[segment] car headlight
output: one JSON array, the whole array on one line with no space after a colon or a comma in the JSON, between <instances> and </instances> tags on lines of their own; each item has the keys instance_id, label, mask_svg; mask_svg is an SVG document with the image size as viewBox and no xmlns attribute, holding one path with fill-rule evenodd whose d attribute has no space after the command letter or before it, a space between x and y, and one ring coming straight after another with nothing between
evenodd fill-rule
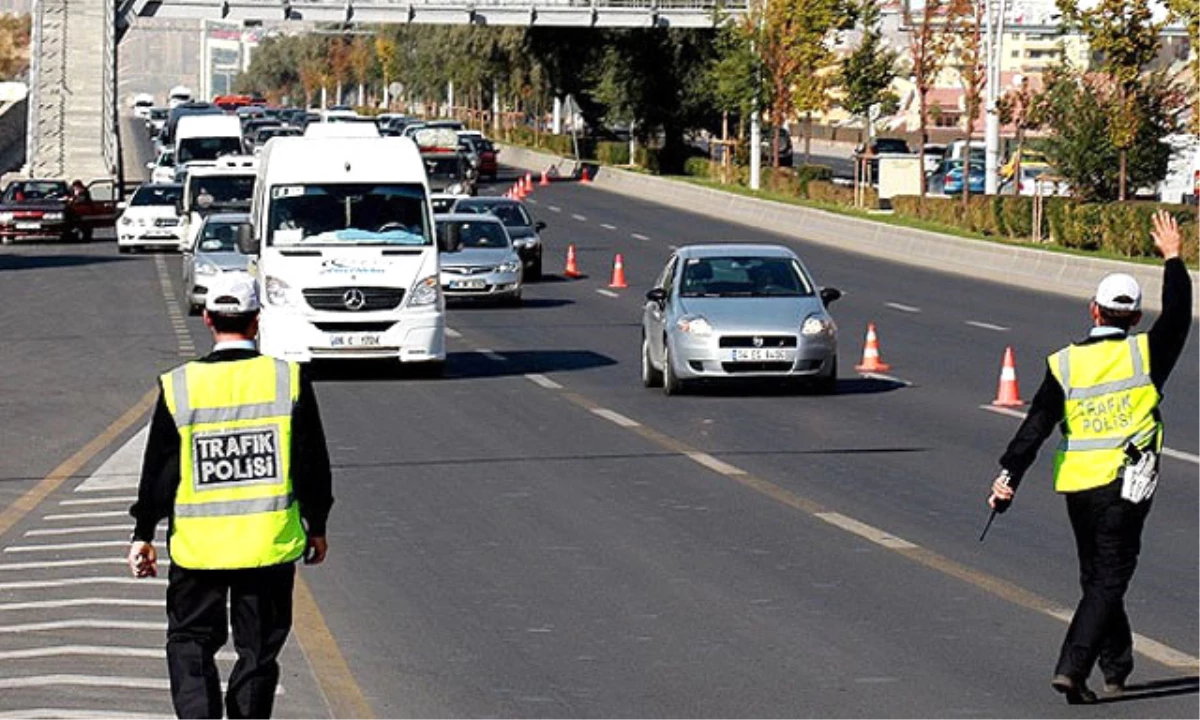
<instances>
[{"instance_id":1,"label":"car headlight","mask_svg":"<svg viewBox=\"0 0 1200 720\"><path fill-rule=\"evenodd\" d=\"M416 307L432 305L438 302L440 295L440 285L438 276L428 276L418 281L415 285L410 295L410 298L408 303L409 307Z\"/></svg>"},{"instance_id":2,"label":"car headlight","mask_svg":"<svg viewBox=\"0 0 1200 720\"><path fill-rule=\"evenodd\" d=\"M286 306L293 305L293 295L290 287L284 280L271 276L267 276L264 283L267 299L269 304L279 306Z\"/></svg>"},{"instance_id":3,"label":"car headlight","mask_svg":"<svg viewBox=\"0 0 1200 720\"><path fill-rule=\"evenodd\" d=\"M14 218L14 214L11 212L0 212L0 223L7 224L12 222Z\"/></svg>"},{"instance_id":4,"label":"car headlight","mask_svg":"<svg viewBox=\"0 0 1200 720\"><path fill-rule=\"evenodd\" d=\"M465 194L465 190L464 186L460 183L456 183L447 187L445 191L447 194L456 195L461 195Z\"/></svg>"},{"instance_id":5,"label":"car headlight","mask_svg":"<svg viewBox=\"0 0 1200 720\"><path fill-rule=\"evenodd\" d=\"M801 334L805 336L814 336L826 334L832 334L835 329L835 325L831 319L815 315L810 315L804 321L801 327Z\"/></svg>"},{"instance_id":6,"label":"car headlight","mask_svg":"<svg viewBox=\"0 0 1200 720\"><path fill-rule=\"evenodd\" d=\"M63 220L64 216L63 212L48 212L43 214L43 220L48 221L59 221Z\"/></svg>"},{"instance_id":7,"label":"car headlight","mask_svg":"<svg viewBox=\"0 0 1200 720\"><path fill-rule=\"evenodd\" d=\"M511 259L496 267L495 271L499 273L511 273L516 272L520 269L522 264L520 259Z\"/></svg>"},{"instance_id":8,"label":"car headlight","mask_svg":"<svg viewBox=\"0 0 1200 720\"><path fill-rule=\"evenodd\" d=\"M700 337L711 335L712 331L712 326L703 316L695 315L685 315L677 320L676 324L679 330L688 334Z\"/></svg>"},{"instance_id":9,"label":"car headlight","mask_svg":"<svg viewBox=\"0 0 1200 720\"><path fill-rule=\"evenodd\" d=\"M219 268L213 264L205 261L197 261L194 268L196 275L201 275L208 276L215 275L221 272Z\"/></svg>"}]
</instances>

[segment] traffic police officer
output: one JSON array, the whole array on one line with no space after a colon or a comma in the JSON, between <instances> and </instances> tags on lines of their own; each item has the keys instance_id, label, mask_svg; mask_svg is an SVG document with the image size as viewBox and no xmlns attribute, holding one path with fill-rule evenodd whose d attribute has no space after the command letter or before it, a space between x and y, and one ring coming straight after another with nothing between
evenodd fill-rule
<instances>
[{"instance_id":1,"label":"traffic police officer","mask_svg":"<svg viewBox=\"0 0 1200 720\"><path fill-rule=\"evenodd\" d=\"M171 558L167 596L167 657L172 697L177 716L186 718L250 718L270 717L279 674L277 658L291 628L295 560L318 565L326 554L326 521L332 502L329 458L313 389L295 364L260 355L255 345L260 304L253 278L243 272L218 274L206 295L204 321L215 337L213 352L161 376L160 397L150 426L137 499L130 512L137 521L128 558L137 577L156 576L155 525L169 516L168 542ZM237 658L223 703L215 656L227 638L229 604Z\"/></svg>"},{"instance_id":2,"label":"traffic police officer","mask_svg":"<svg viewBox=\"0 0 1200 720\"><path fill-rule=\"evenodd\" d=\"M1094 326L1087 338L1048 356L1046 376L1031 402L1030 411L1000 460L1002 471L993 483L988 505L1002 511L1012 499L1021 478L1034 461L1039 447L1059 423L1065 436L1056 453L1054 467L1055 491L1064 495L1077 547L1082 595L1068 629L1051 684L1072 704L1095 702L1096 696L1085 684L1097 661L1103 674L1105 692L1121 693L1133 668L1132 633L1124 606L1124 596L1136 567L1144 522L1151 505L1151 498L1137 496L1124 487L1128 458L1161 451L1164 433L1158 408L1165 382L1182 352L1190 327L1192 285L1180 253L1180 234L1174 218L1161 210L1154 216L1152 238L1165 259L1161 315L1147 334L1131 334L1129 330L1141 320L1141 291L1134 277L1114 273L1103 278L1089 307Z\"/></svg>"}]
</instances>

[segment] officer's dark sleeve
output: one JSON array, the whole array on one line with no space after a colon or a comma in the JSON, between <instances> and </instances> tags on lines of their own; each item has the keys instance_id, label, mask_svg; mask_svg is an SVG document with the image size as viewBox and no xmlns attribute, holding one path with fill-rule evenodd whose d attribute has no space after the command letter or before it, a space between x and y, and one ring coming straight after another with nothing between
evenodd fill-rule
<instances>
[{"instance_id":1,"label":"officer's dark sleeve","mask_svg":"<svg viewBox=\"0 0 1200 720\"><path fill-rule=\"evenodd\" d=\"M179 456L180 438L173 419L168 409L160 387L160 393L149 428L140 479L137 500L129 510L135 521L133 539L152 543L154 539L156 525L171 514L180 478L179 469Z\"/></svg>"},{"instance_id":2,"label":"officer's dark sleeve","mask_svg":"<svg viewBox=\"0 0 1200 720\"><path fill-rule=\"evenodd\" d=\"M1014 437L1000 460L1000 466L1009 471L1011 477L1009 485L1015 489L1020 483L1025 473L1035 460L1040 446L1054 430L1056 424L1063 420L1065 399L1061 385L1047 368L1046 375L1031 401L1029 413L1019 427Z\"/></svg>"},{"instance_id":3,"label":"officer's dark sleeve","mask_svg":"<svg viewBox=\"0 0 1200 720\"><path fill-rule=\"evenodd\" d=\"M326 532L326 521L333 502L330 461L315 394L310 379L302 371L299 397L293 412L292 468L293 490L309 534L313 536L324 536Z\"/></svg>"},{"instance_id":4,"label":"officer's dark sleeve","mask_svg":"<svg viewBox=\"0 0 1200 720\"><path fill-rule=\"evenodd\" d=\"M1177 258L1166 261L1164 268L1161 314L1149 331L1148 341L1150 352L1151 377L1156 387L1161 390L1181 354L1190 331L1192 296L1191 280L1183 260Z\"/></svg>"}]
</instances>

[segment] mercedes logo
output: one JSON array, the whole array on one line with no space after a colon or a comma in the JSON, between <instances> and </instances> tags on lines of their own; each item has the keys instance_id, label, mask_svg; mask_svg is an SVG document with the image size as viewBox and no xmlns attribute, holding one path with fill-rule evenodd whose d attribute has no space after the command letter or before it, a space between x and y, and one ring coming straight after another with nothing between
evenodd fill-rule
<instances>
[{"instance_id":1,"label":"mercedes logo","mask_svg":"<svg viewBox=\"0 0 1200 720\"><path fill-rule=\"evenodd\" d=\"M753 344L755 348L761 348L764 343L764 339L759 336L755 336L752 340Z\"/></svg>"},{"instance_id":2,"label":"mercedes logo","mask_svg":"<svg viewBox=\"0 0 1200 720\"><path fill-rule=\"evenodd\" d=\"M366 304L366 299L365 294L359 289L353 288L348 290L343 294L342 299L343 304L346 309L352 311L357 311L363 309Z\"/></svg>"}]
</instances>

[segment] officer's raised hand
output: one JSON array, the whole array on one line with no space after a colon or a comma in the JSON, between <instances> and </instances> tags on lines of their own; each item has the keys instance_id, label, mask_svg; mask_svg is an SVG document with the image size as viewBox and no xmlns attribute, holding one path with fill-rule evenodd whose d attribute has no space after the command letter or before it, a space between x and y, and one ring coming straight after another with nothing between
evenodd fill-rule
<instances>
[{"instance_id":1,"label":"officer's raised hand","mask_svg":"<svg viewBox=\"0 0 1200 720\"><path fill-rule=\"evenodd\" d=\"M1177 222L1172 215L1164 210L1158 210L1153 217L1153 229L1151 234L1156 246L1165 259L1171 259L1179 257L1181 249L1181 239Z\"/></svg>"}]
</instances>

